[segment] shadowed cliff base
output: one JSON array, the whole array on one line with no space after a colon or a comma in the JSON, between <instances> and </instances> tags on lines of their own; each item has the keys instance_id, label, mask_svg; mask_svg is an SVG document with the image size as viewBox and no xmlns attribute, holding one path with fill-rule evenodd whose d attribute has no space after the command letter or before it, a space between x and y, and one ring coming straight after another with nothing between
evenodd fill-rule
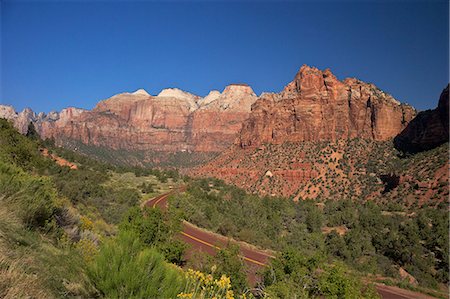
<instances>
[{"instance_id":1,"label":"shadowed cliff base","mask_svg":"<svg viewBox=\"0 0 450 299\"><path fill-rule=\"evenodd\" d=\"M437 108L420 112L394 140L395 147L405 153L415 153L432 149L437 147L449 141L449 86L448 84L441 94Z\"/></svg>"}]
</instances>

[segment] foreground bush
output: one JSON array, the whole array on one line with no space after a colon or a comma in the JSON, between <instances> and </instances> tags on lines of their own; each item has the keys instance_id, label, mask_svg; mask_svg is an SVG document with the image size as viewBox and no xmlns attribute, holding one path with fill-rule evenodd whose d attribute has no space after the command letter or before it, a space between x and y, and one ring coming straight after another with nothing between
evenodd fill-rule
<instances>
[{"instance_id":1,"label":"foreground bush","mask_svg":"<svg viewBox=\"0 0 450 299\"><path fill-rule=\"evenodd\" d=\"M156 251L156 249L145 247L137 235L129 231L122 231L118 236L106 241L100 248L99 252L89 264L88 274L99 291L107 298L174 298L182 291L185 284L184 278L180 269L175 266L165 262L163 256Z\"/></svg>"},{"instance_id":2,"label":"foreground bush","mask_svg":"<svg viewBox=\"0 0 450 299\"><path fill-rule=\"evenodd\" d=\"M176 217L170 217L162 212L161 210L147 207L142 211L139 207L133 207L128 210L119 226L121 231L128 231L136 235L144 245L155 247L159 252L161 252L167 261L179 265L183 265L183 255L186 248L185 244L175 238L176 233L179 232L181 225L180 219Z\"/></svg>"}]
</instances>

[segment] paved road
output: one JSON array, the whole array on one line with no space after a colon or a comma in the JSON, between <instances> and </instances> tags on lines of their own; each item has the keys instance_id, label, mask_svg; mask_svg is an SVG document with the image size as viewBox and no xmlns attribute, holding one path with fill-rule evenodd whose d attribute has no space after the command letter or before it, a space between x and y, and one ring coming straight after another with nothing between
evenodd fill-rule
<instances>
[{"instance_id":1,"label":"paved road","mask_svg":"<svg viewBox=\"0 0 450 299\"><path fill-rule=\"evenodd\" d=\"M192 246L195 251L201 251L213 255L217 252L217 250L226 246L228 242L234 242L240 245L241 256L249 267L248 273L250 279L250 283L255 283L257 280L256 272L269 263L269 258L274 256L270 252L260 250L248 244L231 240L225 237L199 228L188 222L184 221L180 238ZM413 292L395 287L378 284L377 283L376 288L378 292L383 299L426 299L435 298L422 294ZM163 210L167 209L167 202L170 195L180 191L184 191L184 189L180 188L156 197L146 202L145 205L151 207L158 207Z\"/></svg>"}]
</instances>

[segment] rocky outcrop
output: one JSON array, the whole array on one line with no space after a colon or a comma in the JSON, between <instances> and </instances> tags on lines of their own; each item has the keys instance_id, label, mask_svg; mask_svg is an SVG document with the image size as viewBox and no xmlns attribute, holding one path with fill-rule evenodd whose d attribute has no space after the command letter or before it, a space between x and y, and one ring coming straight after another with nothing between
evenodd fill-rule
<instances>
[{"instance_id":1,"label":"rocky outcrop","mask_svg":"<svg viewBox=\"0 0 450 299\"><path fill-rule=\"evenodd\" d=\"M241 147L256 147L265 143L280 144L286 142L317 141L327 140L334 141L341 139L362 138L380 141L387 140L394 137L403 130L416 113L410 105L402 104L386 93L380 90L374 85L351 78L340 81L329 70L321 71L315 68L303 65L292 82L287 85L280 94L263 94L257 102L253 105L250 117L244 124L238 142Z\"/></svg>"},{"instance_id":2,"label":"rocky outcrop","mask_svg":"<svg viewBox=\"0 0 450 299\"><path fill-rule=\"evenodd\" d=\"M449 141L449 85L442 92L436 109L420 112L394 140L395 147L403 152L414 153L435 148L444 143Z\"/></svg>"}]
</instances>

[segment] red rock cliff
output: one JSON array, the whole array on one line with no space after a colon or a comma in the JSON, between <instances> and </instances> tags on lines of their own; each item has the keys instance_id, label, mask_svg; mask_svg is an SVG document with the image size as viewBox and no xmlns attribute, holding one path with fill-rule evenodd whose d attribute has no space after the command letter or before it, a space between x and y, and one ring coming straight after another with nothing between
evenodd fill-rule
<instances>
[{"instance_id":1,"label":"red rock cliff","mask_svg":"<svg viewBox=\"0 0 450 299\"><path fill-rule=\"evenodd\" d=\"M36 114L29 109L17 114L12 107L0 106L0 115L12 120L22 133L26 130L31 120L43 138L54 138L57 144L62 145L68 141L77 141L88 145L99 146L115 149L174 152L186 151L199 152L222 152L236 141L242 147L253 147L265 143L275 143L324 140L334 140L357 137L376 140L386 140L397 135L415 115L415 110L411 107L400 103L373 85L354 79L338 80L329 70L321 71L315 68L303 66L293 80L278 94L264 94L258 99L251 88L244 84L233 84L225 88L223 92L213 91L204 98L176 89L166 89L156 96L149 95L145 90L139 90L133 93L123 93L102 101L91 111L69 107L59 113L53 112L48 115Z\"/></svg>"},{"instance_id":2,"label":"red rock cliff","mask_svg":"<svg viewBox=\"0 0 450 299\"><path fill-rule=\"evenodd\" d=\"M16 114L12 108L5 106L0 113L13 120L23 132L30 121L34 122L38 131L43 138L54 138L57 144L63 145L67 141L75 140L88 145L101 146L114 149L167 151L172 152L186 151L207 152L220 152L232 144L241 128L243 122L249 115L251 105L258 99L250 87L245 85L230 85L221 93L217 91L212 92L204 98L176 89L166 89L156 96L152 96L143 90L139 90L133 93L123 93L99 102L92 111L73 108L68 108L58 113L54 113L37 118L31 110ZM28 117L19 117L26 114Z\"/></svg>"},{"instance_id":3,"label":"red rock cliff","mask_svg":"<svg viewBox=\"0 0 450 299\"><path fill-rule=\"evenodd\" d=\"M292 82L287 85L280 94L263 94L259 100L254 104L249 119L244 123L239 140L240 147L258 146L264 143L271 143L280 144L287 141L295 142L304 141L334 140L360 137L375 140L385 140L395 137L417 113L411 106L402 104L389 95L378 89L375 85L362 82L356 79L346 79L340 82L329 70L321 71L312 67L302 66Z\"/></svg>"}]
</instances>

